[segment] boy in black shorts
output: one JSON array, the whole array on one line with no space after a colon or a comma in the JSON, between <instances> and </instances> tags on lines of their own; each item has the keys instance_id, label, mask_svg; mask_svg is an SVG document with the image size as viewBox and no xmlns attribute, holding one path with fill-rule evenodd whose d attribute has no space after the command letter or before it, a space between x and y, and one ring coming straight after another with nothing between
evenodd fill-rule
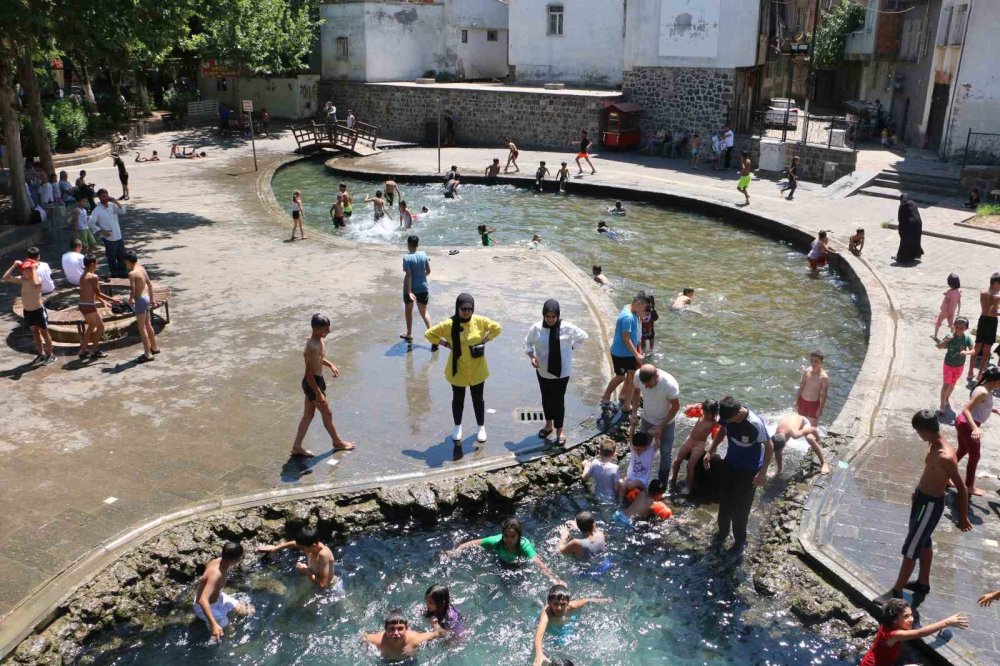
<instances>
[{"instance_id":1,"label":"boy in black shorts","mask_svg":"<svg viewBox=\"0 0 1000 666\"><path fill-rule=\"evenodd\" d=\"M640 346L641 332L641 322L646 310L647 300L646 294L640 290L634 297L631 303L623 308L616 320L615 329L611 347L612 362L614 375L608 384L601 400L602 411L608 413L613 412L614 406L610 399L617 387L622 386L620 399L622 412L631 413L633 404L632 399L634 391L633 381L635 372L644 361Z\"/></svg>"}]
</instances>

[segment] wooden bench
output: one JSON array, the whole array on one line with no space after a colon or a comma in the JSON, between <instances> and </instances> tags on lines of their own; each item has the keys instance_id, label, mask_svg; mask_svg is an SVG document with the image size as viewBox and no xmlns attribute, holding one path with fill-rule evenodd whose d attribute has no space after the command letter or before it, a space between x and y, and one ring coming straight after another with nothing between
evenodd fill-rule
<instances>
[{"instance_id":1,"label":"wooden bench","mask_svg":"<svg viewBox=\"0 0 1000 666\"><path fill-rule=\"evenodd\" d=\"M56 310L48 309L48 321L49 325L75 326L82 342L85 330L86 320L76 305L70 307ZM170 324L169 303L172 294L170 288L166 287L156 286L153 291L153 303L150 310L151 315L158 309L162 308L164 313L161 317L165 324ZM135 312L128 311L117 314L113 313L110 308L103 304L99 304L97 310L103 321L107 323L113 323L135 318ZM100 283L101 292L108 296L113 296L112 288L118 288L129 289L129 280L125 278L113 278L108 281ZM13 315L23 322L24 317L24 310L22 301L20 297L16 297L13 302L12 309ZM45 298L50 299L55 296L65 296L78 293L78 287L65 287L48 294Z\"/></svg>"}]
</instances>

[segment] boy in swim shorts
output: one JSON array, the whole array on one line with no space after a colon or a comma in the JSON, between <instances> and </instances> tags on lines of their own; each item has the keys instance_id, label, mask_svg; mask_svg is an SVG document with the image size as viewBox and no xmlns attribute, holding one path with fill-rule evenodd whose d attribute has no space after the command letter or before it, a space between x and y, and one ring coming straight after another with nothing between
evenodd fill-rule
<instances>
[{"instance_id":1,"label":"boy in swim shorts","mask_svg":"<svg viewBox=\"0 0 1000 666\"><path fill-rule=\"evenodd\" d=\"M145 363L153 360L160 352L151 320L151 310L153 306L153 286L144 268L139 264L137 255L134 250L130 250L125 253L124 262L127 271L130 285L130 292L129 303L134 311L137 325L143 345L144 353L137 358L136 363Z\"/></svg>"},{"instance_id":2,"label":"boy in swim shorts","mask_svg":"<svg viewBox=\"0 0 1000 666\"><path fill-rule=\"evenodd\" d=\"M414 631L409 628L408 622L401 609L397 608L389 611L384 620L384 631L363 634L365 640L379 649L380 655L387 660L396 661L412 657L423 644L434 639L443 637L447 634L441 627L436 617L431 617L432 631L423 633Z\"/></svg>"},{"instance_id":3,"label":"boy in swim shorts","mask_svg":"<svg viewBox=\"0 0 1000 666\"><path fill-rule=\"evenodd\" d=\"M701 141L699 134L695 133L692 137L691 142L691 164L694 169L698 169Z\"/></svg>"},{"instance_id":4,"label":"boy in swim shorts","mask_svg":"<svg viewBox=\"0 0 1000 666\"><path fill-rule=\"evenodd\" d=\"M533 666L541 666L546 663L551 663L544 653L543 647L544 637L550 625L555 628L565 625L571 616L588 604L595 603L610 603L610 599L597 597L572 600L569 589L564 584L556 584L549 589L547 597L547 604L543 607L536 630L534 638L534 657Z\"/></svg>"},{"instance_id":5,"label":"boy in swim shorts","mask_svg":"<svg viewBox=\"0 0 1000 666\"><path fill-rule=\"evenodd\" d=\"M317 587L324 590L329 589L343 591L342 581L334 573L335 560L331 549L320 541L316 529L310 526L300 528L293 541L286 541L276 545L258 547L257 552L270 554L284 549L297 548L306 556L306 562L296 562L295 569L304 575Z\"/></svg>"},{"instance_id":6,"label":"boy in swim shorts","mask_svg":"<svg viewBox=\"0 0 1000 666\"><path fill-rule=\"evenodd\" d=\"M307 340L304 351L305 367L305 374L301 384L305 398L302 416L291 452L292 456L312 457L316 454L302 447L305 435L317 409L320 411L324 426L331 438L334 451L344 451L354 449L356 443L340 439L332 419L332 413L326 397L326 385L322 374L324 367L329 368L334 379L339 376L339 369L325 357L325 339L330 333L330 320L324 315L316 312L311 319L312 334Z\"/></svg>"},{"instance_id":7,"label":"boy in swim shorts","mask_svg":"<svg viewBox=\"0 0 1000 666\"><path fill-rule=\"evenodd\" d=\"M544 191L544 181L546 176L551 174L547 168L545 161L540 161L538 169L536 171L536 186L539 192Z\"/></svg>"},{"instance_id":8,"label":"boy in swim shorts","mask_svg":"<svg viewBox=\"0 0 1000 666\"><path fill-rule=\"evenodd\" d=\"M808 417L798 414L786 414L780 418L775 430L775 434L771 437L776 463L776 474L781 475L783 467L783 451L789 439L795 439L804 438L819 460L821 466L820 473L824 475L829 473L829 466L817 438L818 431Z\"/></svg>"},{"instance_id":9,"label":"boy in swim shorts","mask_svg":"<svg viewBox=\"0 0 1000 666\"><path fill-rule=\"evenodd\" d=\"M810 419L814 426L818 426L827 400L829 385L829 377L823 367L824 356L821 350L813 350L810 355L810 367L804 368L796 398L796 405L797 413Z\"/></svg>"},{"instance_id":10,"label":"boy in swim shorts","mask_svg":"<svg viewBox=\"0 0 1000 666\"><path fill-rule=\"evenodd\" d=\"M581 128L580 135L580 147L579 152L576 157L576 161L579 171L577 173L582 174L582 167L580 163L580 159L584 159L590 167L592 175L596 173L596 171L590 159L589 152L592 142L589 138L587 130Z\"/></svg>"},{"instance_id":11,"label":"boy in swim shorts","mask_svg":"<svg viewBox=\"0 0 1000 666\"><path fill-rule=\"evenodd\" d=\"M213 639L221 640L224 635L223 628L229 624L229 615L234 612L239 616L247 616L253 614L253 607L234 598L223 591L231 569L241 561L244 551L242 545L235 542L227 542L223 547L220 557L212 560L208 563L197 585L193 612L196 617L206 622Z\"/></svg>"},{"instance_id":12,"label":"boy in swim shorts","mask_svg":"<svg viewBox=\"0 0 1000 666\"><path fill-rule=\"evenodd\" d=\"M79 309L85 320L86 326L79 353L79 360L105 358L108 354L99 348L104 330L103 320L98 311L98 302L107 305L119 301L106 296L99 289L99 279L96 273L97 265L97 258L92 254L87 254L84 259L84 273L80 280L79 288L80 294ZM87 351L91 346L93 351Z\"/></svg>"},{"instance_id":13,"label":"boy in swim shorts","mask_svg":"<svg viewBox=\"0 0 1000 666\"><path fill-rule=\"evenodd\" d=\"M737 185L737 190L741 192L745 197L747 206L750 202L748 193L748 189L751 179L752 165L748 151L741 151L741 161L740 178Z\"/></svg>"},{"instance_id":14,"label":"boy in swim shorts","mask_svg":"<svg viewBox=\"0 0 1000 666\"><path fill-rule=\"evenodd\" d=\"M557 172L557 176L559 188L559 192L564 193L565 191L565 187L569 174L568 169L567 162L563 161L565 162L561 162L561 168Z\"/></svg>"}]
</instances>

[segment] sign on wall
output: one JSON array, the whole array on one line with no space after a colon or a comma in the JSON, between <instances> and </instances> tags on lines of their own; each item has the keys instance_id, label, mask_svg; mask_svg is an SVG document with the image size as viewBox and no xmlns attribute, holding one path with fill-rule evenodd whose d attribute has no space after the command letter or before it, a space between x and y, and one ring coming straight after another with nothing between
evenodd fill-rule
<instances>
[{"instance_id":1,"label":"sign on wall","mask_svg":"<svg viewBox=\"0 0 1000 666\"><path fill-rule=\"evenodd\" d=\"M720 0L661 0L659 47L659 56L699 58L715 58L718 54L720 8Z\"/></svg>"}]
</instances>

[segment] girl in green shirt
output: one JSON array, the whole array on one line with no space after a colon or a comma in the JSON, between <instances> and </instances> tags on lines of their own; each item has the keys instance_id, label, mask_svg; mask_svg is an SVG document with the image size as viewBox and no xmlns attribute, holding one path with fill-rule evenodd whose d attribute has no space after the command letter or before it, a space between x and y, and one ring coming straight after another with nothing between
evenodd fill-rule
<instances>
[{"instance_id":1,"label":"girl in green shirt","mask_svg":"<svg viewBox=\"0 0 1000 666\"><path fill-rule=\"evenodd\" d=\"M501 533L496 535L468 541L463 543L447 554L455 555L466 549L476 546L480 546L491 552L495 553L504 563L511 564L522 558L530 560L547 577L554 583L562 583L544 563L537 554L531 543L523 534L523 527L519 520L509 517L503 524Z\"/></svg>"}]
</instances>

